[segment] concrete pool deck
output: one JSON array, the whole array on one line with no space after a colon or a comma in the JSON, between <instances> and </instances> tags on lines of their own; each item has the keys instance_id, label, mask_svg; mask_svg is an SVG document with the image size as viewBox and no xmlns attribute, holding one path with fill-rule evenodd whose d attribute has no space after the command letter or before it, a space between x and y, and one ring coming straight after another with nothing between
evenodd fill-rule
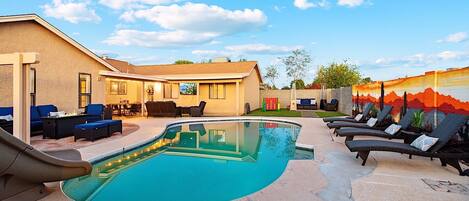
<instances>
[{"instance_id":1,"label":"concrete pool deck","mask_svg":"<svg viewBox=\"0 0 469 201\"><path fill-rule=\"evenodd\" d=\"M422 180L449 181L461 184L469 189L469 182L468 177L459 176L456 170L451 167L442 167L438 160L414 156L413 159L408 159L408 155L382 152L372 152L366 166L361 166L361 160L355 158L355 153L351 153L345 146L343 138L333 136L329 130L320 118L233 117L237 119L269 119L286 120L303 125L296 143L314 146L314 160L291 160L282 175L273 183L260 191L239 199L240 200L371 200L453 200L469 200L469 194L452 192L435 191ZM136 118L125 120L125 122L136 124L141 128L125 137L78 149L85 160L92 160L119 151L123 148L132 146L155 138L163 132L167 124L178 121L185 121L215 119L230 119L228 118ZM68 200L59 189L42 200Z\"/></svg>"}]
</instances>

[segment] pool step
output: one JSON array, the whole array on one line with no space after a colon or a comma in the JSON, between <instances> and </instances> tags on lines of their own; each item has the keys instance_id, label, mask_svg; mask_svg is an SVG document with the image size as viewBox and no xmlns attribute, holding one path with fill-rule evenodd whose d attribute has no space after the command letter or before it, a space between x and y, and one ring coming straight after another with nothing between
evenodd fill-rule
<instances>
[{"instance_id":1,"label":"pool step","mask_svg":"<svg viewBox=\"0 0 469 201\"><path fill-rule=\"evenodd\" d=\"M296 143L295 145L297 150L298 149L308 151L314 151L314 146L312 145L304 144L300 143Z\"/></svg>"}]
</instances>

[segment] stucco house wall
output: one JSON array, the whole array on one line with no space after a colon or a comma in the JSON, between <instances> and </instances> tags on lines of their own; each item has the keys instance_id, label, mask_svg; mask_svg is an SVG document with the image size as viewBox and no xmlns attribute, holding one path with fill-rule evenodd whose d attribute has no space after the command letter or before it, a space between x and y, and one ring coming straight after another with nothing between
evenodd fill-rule
<instances>
[{"instance_id":1,"label":"stucco house wall","mask_svg":"<svg viewBox=\"0 0 469 201\"><path fill-rule=\"evenodd\" d=\"M44 27L33 21L0 23L0 54L4 53L25 52L35 52L39 53L39 63L31 66L36 69L36 104L55 104L60 110L71 112L79 110L78 105L78 77L80 72L91 74L92 80L92 103L105 103L105 79L99 75L99 70L110 70L103 65L81 51ZM3 66L0 69L0 76L2 84L0 86L0 106L12 106L12 68Z\"/></svg>"},{"instance_id":2,"label":"stucco house wall","mask_svg":"<svg viewBox=\"0 0 469 201\"><path fill-rule=\"evenodd\" d=\"M244 103L249 103L251 111L260 108L260 87L259 89L260 84L260 80L255 71L253 71L248 77L244 78L242 84L243 84L244 92L244 101L241 107L241 111L242 111L240 114L244 113Z\"/></svg>"}]
</instances>

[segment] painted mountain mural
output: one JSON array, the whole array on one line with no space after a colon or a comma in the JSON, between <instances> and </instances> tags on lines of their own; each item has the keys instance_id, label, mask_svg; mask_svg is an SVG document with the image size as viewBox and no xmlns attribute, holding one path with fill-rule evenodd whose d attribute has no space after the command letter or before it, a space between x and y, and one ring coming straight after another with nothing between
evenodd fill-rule
<instances>
[{"instance_id":1,"label":"painted mountain mural","mask_svg":"<svg viewBox=\"0 0 469 201\"><path fill-rule=\"evenodd\" d=\"M397 118L404 103L403 96L405 91L407 94L407 104L408 108L417 108L422 109L426 112L432 112L453 113L469 115L469 67L453 69L445 71L432 71L419 76L409 77L393 80L383 82L385 94L384 99L384 103L393 106L393 110L391 114ZM357 98L356 94L359 94L358 98L359 103L372 102L378 105L381 92L381 82L375 82L370 84L353 86L353 101L356 102Z\"/></svg>"}]
</instances>

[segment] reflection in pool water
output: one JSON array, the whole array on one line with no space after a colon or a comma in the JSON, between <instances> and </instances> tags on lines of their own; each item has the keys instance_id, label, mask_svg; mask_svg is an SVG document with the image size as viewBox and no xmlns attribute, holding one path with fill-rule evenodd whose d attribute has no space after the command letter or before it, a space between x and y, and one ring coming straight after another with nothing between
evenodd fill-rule
<instances>
[{"instance_id":1,"label":"reflection in pool water","mask_svg":"<svg viewBox=\"0 0 469 201\"><path fill-rule=\"evenodd\" d=\"M209 200L232 200L253 193L265 187L277 179L283 172L289 160L294 158L295 152L295 143L300 127L292 124L270 122L238 121L222 121L174 125L168 128L163 137L143 147L123 153L93 165L93 171L91 175L70 180L64 182L63 189L66 194L76 200Z\"/></svg>"}]
</instances>

